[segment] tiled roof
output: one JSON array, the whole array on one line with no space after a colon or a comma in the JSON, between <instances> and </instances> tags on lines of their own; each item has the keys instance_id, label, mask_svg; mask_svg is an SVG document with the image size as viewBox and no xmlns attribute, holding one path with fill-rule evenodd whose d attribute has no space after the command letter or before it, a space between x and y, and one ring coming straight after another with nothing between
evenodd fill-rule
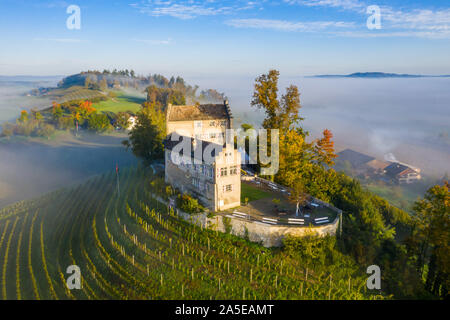
<instances>
[{"instance_id":1,"label":"tiled roof","mask_svg":"<svg viewBox=\"0 0 450 320\"><path fill-rule=\"evenodd\" d=\"M228 104L225 103L221 104L213 104L191 105L183 105L179 106L173 105L169 106L168 111L168 121L210 120L219 119L227 119L231 118L230 108L229 110Z\"/></svg>"},{"instance_id":2,"label":"tiled roof","mask_svg":"<svg viewBox=\"0 0 450 320\"><path fill-rule=\"evenodd\" d=\"M408 166L398 163L394 162L392 163L384 169L387 175L394 177L395 177L403 172L408 169L412 171Z\"/></svg>"}]
</instances>

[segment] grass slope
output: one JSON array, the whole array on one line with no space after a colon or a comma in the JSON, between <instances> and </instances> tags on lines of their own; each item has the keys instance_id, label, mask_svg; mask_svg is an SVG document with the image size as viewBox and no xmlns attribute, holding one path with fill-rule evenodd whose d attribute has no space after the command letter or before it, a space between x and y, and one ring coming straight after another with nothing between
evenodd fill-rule
<instances>
[{"instance_id":1,"label":"grass slope","mask_svg":"<svg viewBox=\"0 0 450 320\"><path fill-rule=\"evenodd\" d=\"M333 257L334 262L327 265L308 265L298 256L292 256L279 249L268 249L231 235L196 227L180 219L163 205L152 198L150 188L151 174L145 170L123 169L120 174L120 197L116 191L115 172L94 178L79 186L61 190L31 201L19 202L0 211L0 289L2 299L243 299L363 299L376 297L365 293L366 275L346 256ZM81 268L82 290L68 290L66 286L66 268L71 265L77 265Z\"/></svg>"},{"instance_id":2,"label":"grass slope","mask_svg":"<svg viewBox=\"0 0 450 320\"><path fill-rule=\"evenodd\" d=\"M140 110L142 102L145 102L145 98L142 98L127 94L123 93L119 93L116 98L110 99L106 101L102 101L98 103L93 104L93 106L97 111L102 112L102 111L107 112L113 112L115 113L123 111L123 112L128 111L135 113Z\"/></svg>"}]
</instances>

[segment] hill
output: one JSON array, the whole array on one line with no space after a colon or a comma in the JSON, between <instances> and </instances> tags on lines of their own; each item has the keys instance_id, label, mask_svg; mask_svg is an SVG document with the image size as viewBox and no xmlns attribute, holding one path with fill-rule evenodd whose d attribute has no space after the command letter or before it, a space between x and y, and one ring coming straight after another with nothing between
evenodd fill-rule
<instances>
[{"instance_id":1,"label":"hill","mask_svg":"<svg viewBox=\"0 0 450 320\"><path fill-rule=\"evenodd\" d=\"M281 249L268 249L240 238L192 225L180 219L164 205L152 198L152 192L157 192L159 178L143 169L125 169L120 172L120 197L117 192L115 176L113 172L94 178L83 184L55 192L34 200L15 204L0 211L0 255L1 291L3 299L240 299L357 299L379 298L364 292L366 276L350 258L336 251L326 253L324 260L313 262L305 258L300 251ZM71 265L80 266L82 278L82 290L68 290L66 286L66 268ZM332 242L334 238L320 240Z\"/></svg>"},{"instance_id":2,"label":"hill","mask_svg":"<svg viewBox=\"0 0 450 320\"><path fill-rule=\"evenodd\" d=\"M358 73L354 73L346 75L316 75L311 77L318 78L414 78L435 77L450 77L450 75L439 75L435 76L427 75L402 74L393 73L375 72L374 72L356 72Z\"/></svg>"}]
</instances>

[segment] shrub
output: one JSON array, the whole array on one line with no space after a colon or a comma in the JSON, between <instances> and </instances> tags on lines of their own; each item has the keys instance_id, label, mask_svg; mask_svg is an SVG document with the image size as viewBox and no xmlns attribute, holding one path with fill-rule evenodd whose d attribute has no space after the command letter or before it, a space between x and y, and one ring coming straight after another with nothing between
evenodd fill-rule
<instances>
[{"instance_id":1,"label":"shrub","mask_svg":"<svg viewBox=\"0 0 450 320\"><path fill-rule=\"evenodd\" d=\"M12 136L14 133L14 125L11 124L6 122L6 123L3 124L2 133L0 136L7 137Z\"/></svg>"},{"instance_id":2,"label":"shrub","mask_svg":"<svg viewBox=\"0 0 450 320\"><path fill-rule=\"evenodd\" d=\"M199 204L197 199L195 199L190 196L186 194L182 194L184 195L179 196L177 205L179 208L187 213L193 214L194 213L199 213L205 210L203 206Z\"/></svg>"},{"instance_id":3,"label":"shrub","mask_svg":"<svg viewBox=\"0 0 450 320\"><path fill-rule=\"evenodd\" d=\"M331 236L320 237L314 234L311 234L304 237L300 237L288 236L283 239L283 243L286 251L292 256L300 256L302 260L307 261L308 263L324 265L325 264L332 264L336 254L337 254L336 247L336 238Z\"/></svg>"},{"instance_id":4,"label":"shrub","mask_svg":"<svg viewBox=\"0 0 450 320\"><path fill-rule=\"evenodd\" d=\"M42 137L50 137L55 131L55 127L49 124L41 123L39 127L38 127L36 131L36 135Z\"/></svg>"},{"instance_id":5,"label":"shrub","mask_svg":"<svg viewBox=\"0 0 450 320\"><path fill-rule=\"evenodd\" d=\"M105 114L94 114L94 113L89 116L88 121L88 128L93 131L99 132L103 132L109 129L110 128L110 124L109 119Z\"/></svg>"},{"instance_id":6,"label":"shrub","mask_svg":"<svg viewBox=\"0 0 450 320\"><path fill-rule=\"evenodd\" d=\"M58 117L57 124L58 129L64 130L68 130L74 128L74 122L72 118L64 116L63 116L59 118Z\"/></svg>"}]
</instances>

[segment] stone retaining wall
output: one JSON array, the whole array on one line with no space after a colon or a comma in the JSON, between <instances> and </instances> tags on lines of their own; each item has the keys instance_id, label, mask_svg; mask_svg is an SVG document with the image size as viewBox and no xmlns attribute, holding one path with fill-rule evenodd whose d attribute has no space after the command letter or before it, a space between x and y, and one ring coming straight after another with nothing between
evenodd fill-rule
<instances>
[{"instance_id":1,"label":"stone retaining wall","mask_svg":"<svg viewBox=\"0 0 450 320\"><path fill-rule=\"evenodd\" d=\"M209 219L206 213L194 214L189 214L178 209L176 209L178 216L188 222L202 227L219 231L225 233L228 227L231 234L241 237L247 237L250 241L259 243L266 247L282 247L283 238L289 235L302 237L302 236L315 234L319 236L332 235L337 235L339 228L339 223L341 220L342 212L339 212L334 221L320 226L290 226L272 225L266 224L256 221L245 221L244 219L227 217L219 214ZM154 195L157 200L167 205L166 201L159 197Z\"/></svg>"},{"instance_id":2,"label":"stone retaining wall","mask_svg":"<svg viewBox=\"0 0 450 320\"><path fill-rule=\"evenodd\" d=\"M266 247L278 247L282 246L283 238L289 235L302 237L300 236L315 234L319 236L332 235L337 235L341 213L339 214L333 222L319 226L290 226L270 225L255 221L245 221L244 219L227 217L221 215L217 215L212 218L208 218L205 213L195 215L191 215L181 211L177 210L179 216L185 220L196 225L220 231L226 233L228 224L230 233L240 237L248 237L249 241L260 243Z\"/></svg>"}]
</instances>

